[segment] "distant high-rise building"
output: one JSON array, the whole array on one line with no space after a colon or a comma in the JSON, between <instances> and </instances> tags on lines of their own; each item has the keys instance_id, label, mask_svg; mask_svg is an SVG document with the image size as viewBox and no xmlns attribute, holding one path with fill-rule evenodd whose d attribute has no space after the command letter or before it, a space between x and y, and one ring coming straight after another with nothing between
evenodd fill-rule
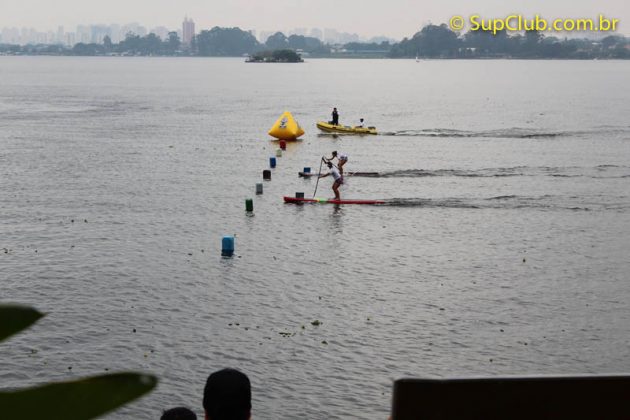
<instances>
[{"instance_id":1,"label":"distant high-rise building","mask_svg":"<svg viewBox=\"0 0 630 420\"><path fill-rule=\"evenodd\" d=\"M167 28L163 26L159 26L150 30L150 33L152 33L159 37L160 39L165 40L168 38L168 34L169 32L168 28Z\"/></svg>"},{"instance_id":2,"label":"distant high-rise building","mask_svg":"<svg viewBox=\"0 0 630 420\"><path fill-rule=\"evenodd\" d=\"M348 33L345 32L338 34L338 37L337 42L345 44L345 43L354 42L359 42L360 40L358 34L352 33Z\"/></svg>"},{"instance_id":3,"label":"distant high-rise building","mask_svg":"<svg viewBox=\"0 0 630 420\"><path fill-rule=\"evenodd\" d=\"M77 26L76 35L76 41L79 43L90 43L91 33L89 26L83 25L79 25Z\"/></svg>"},{"instance_id":4,"label":"distant high-rise building","mask_svg":"<svg viewBox=\"0 0 630 420\"><path fill-rule=\"evenodd\" d=\"M111 34L110 36L112 43L118 43L124 39L124 34L122 32L121 26L117 24L114 24L110 25L110 30Z\"/></svg>"},{"instance_id":5,"label":"distant high-rise building","mask_svg":"<svg viewBox=\"0 0 630 420\"><path fill-rule=\"evenodd\" d=\"M65 42L66 45L70 46L74 46L76 43L76 37L74 32L68 32L64 35L66 35Z\"/></svg>"},{"instance_id":6,"label":"distant high-rise building","mask_svg":"<svg viewBox=\"0 0 630 420\"><path fill-rule=\"evenodd\" d=\"M319 39L320 41L323 40L323 33L320 29L316 28L312 28L310 31L310 35L311 37Z\"/></svg>"},{"instance_id":7,"label":"distant high-rise building","mask_svg":"<svg viewBox=\"0 0 630 420\"><path fill-rule=\"evenodd\" d=\"M287 33L290 35L306 36L307 34L307 29L305 28L296 28L291 30Z\"/></svg>"},{"instance_id":8,"label":"distant high-rise building","mask_svg":"<svg viewBox=\"0 0 630 420\"><path fill-rule=\"evenodd\" d=\"M144 37L147 33L147 32L146 28L134 22L135 23L130 23L122 26L121 31L123 39L129 34L138 35L136 36Z\"/></svg>"},{"instance_id":9,"label":"distant high-rise building","mask_svg":"<svg viewBox=\"0 0 630 420\"><path fill-rule=\"evenodd\" d=\"M59 44L65 44L65 37L64 28L63 26L59 26L57 30L57 32L55 42Z\"/></svg>"},{"instance_id":10,"label":"distant high-rise building","mask_svg":"<svg viewBox=\"0 0 630 420\"><path fill-rule=\"evenodd\" d=\"M182 25L182 43L186 45L190 45L195 34L195 25L193 20L186 17L185 18Z\"/></svg>"},{"instance_id":11,"label":"distant high-rise building","mask_svg":"<svg viewBox=\"0 0 630 420\"><path fill-rule=\"evenodd\" d=\"M325 30L324 28L323 40L328 43L333 44L338 42L339 34L335 29L330 28L326 28Z\"/></svg>"},{"instance_id":12,"label":"distant high-rise building","mask_svg":"<svg viewBox=\"0 0 630 420\"><path fill-rule=\"evenodd\" d=\"M34 29L29 29L25 27L21 28L21 34L16 36L16 41L14 42L23 45L31 43L34 43L36 39L36 33ZM16 29L16 35L17 33L17 27Z\"/></svg>"},{"instance_id":13,"label":"distant high-rise building","mask_svg":"<svg viewBox=\"0 0 630 420\"><path fill-rule=\"evenodd\" d=\"M19 30L16 28L9 28L7 27L2 29L2 37L3 43L12 44L18 44L20 36L19 35Z\"/></svg>"},{"instance_id":14,"label":"distant high-rise building","mask_svg":"<svg viewBox=\"0 0 630 420\"><path fill-rule=\"evenodd\" d=\"M103 43L104 36L109 36L111 40L111 32L109 27L105 25L90 25L91 33L91 37L90 42L99 44Z\"/></svg>"}]
</instances>

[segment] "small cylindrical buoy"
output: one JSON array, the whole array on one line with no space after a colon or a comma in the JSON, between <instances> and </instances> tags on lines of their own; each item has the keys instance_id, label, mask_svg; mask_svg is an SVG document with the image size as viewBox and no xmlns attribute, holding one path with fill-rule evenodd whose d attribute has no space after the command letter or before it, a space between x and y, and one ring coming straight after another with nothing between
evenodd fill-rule
<instances>
[{"instance_id":1,"label":"small cylindrical buoy","mask_svg":"<svg viewBox=\"0 0 630 420\"><path fill-rule=\"evenodd\" d=\"M280 149L285 150L286 150L286 142L285 140L281 140L280 139L279 144Z\"/></svg>"},{"instance_id":2,"label":"small cylindrical buoy","mask_svg":"<svg viewBox=\"0 0 630 420\"><path fill-rule=\"evenodd\" d=\"M276 157L282 157L282 149L277 149L276 152Z\"/></svg>"},{"instance_id":3,"label":"small cylindrical buoy","mask_svg":"<svg viewBox=\"0 0 630 420\"><path fill-rule=\"evenodd\" d=\"M311 168L309 167L304 167L303 169L303 173L311 173Z\"/></svg>"},{"instance_id":4,"label":"small cylindrical buoy","mask_svg":"<svg viewBox=\"0 0 630 420\"><path fill-rule=\"evenodd\" d=\"M276 166L276 158L274 157L270 157L269 162L271 168L275 168Z\"/></svg>"},{"instance_id":5,"label":"small cylindrical buoy","mask_svg":"<svg viewBox=\"0 0 630 420\"><path fill-rule=\"evenodd\" d=\"M304 192L296 192L295 194L295 198L304 198Z\"/></svg>"},{"instance_id":6,"label":"small cylindrical buoy","mask_svg":"<svg viewBox=\"0 0 630 420\"><path fill-rule=\"evenodd\" d=\"M257 183L256 186L256 194L263 194L263 184L261 183Z\"/></svg>"},{"instance_id":7,"label":"small cylindrical buoy","mask_svg":"<svg viewBox=\"0 0 630 420\"><path fill-rule=\"evenodd\" d=\"M246 211L249 212L253 212L253 200L250 198L245 200Z\"/></svg>"},{"instance_id":8,"label":"small cylindrical buoy","mask_svg":"<svg viewBox=\"0 0 630 420\"><path fill-rule=\"evenodd\" d=\"M269 170L263 170L263 180L271 180L271 171Z\"/></svg>"},{"instance_id":9,"label":"small cylindrical buoy","mask_svg":"<svg viewBox=\"0 0 630 420\"><path fill-rule=\"evenodd\" d=\"M232 256L234 252L234 236L225 235L222 239L222 248L221 255L224 256Z\"/></svg>"}]
</instances>

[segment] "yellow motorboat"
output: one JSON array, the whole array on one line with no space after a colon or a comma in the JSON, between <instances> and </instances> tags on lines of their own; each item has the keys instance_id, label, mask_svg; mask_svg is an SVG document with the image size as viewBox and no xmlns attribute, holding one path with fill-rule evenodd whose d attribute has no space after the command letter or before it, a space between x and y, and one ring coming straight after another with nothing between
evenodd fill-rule
<instances>
[{"instance_id":1,"label":"yellow motorboat","mask_svg":"<svg viewBox=\"0 0 630 420\"><path fill-rule=\"evenodd\" d=\"M362 135L367 134L377 134L376 127L362 127L354 126L334 125L327 122L320 121L315 125L321 130L326 132L348 134L358 134Z\"/></svg>"}]
</instances>

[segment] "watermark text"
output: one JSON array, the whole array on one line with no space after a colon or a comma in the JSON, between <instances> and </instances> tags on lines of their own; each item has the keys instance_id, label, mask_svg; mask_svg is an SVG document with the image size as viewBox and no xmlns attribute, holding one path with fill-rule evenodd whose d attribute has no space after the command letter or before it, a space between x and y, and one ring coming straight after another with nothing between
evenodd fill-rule
<instances>
[{"instance_id":1,"label":"watermark text","mask_svg":"<svg viewBox=\"0 0 630 420\"><path fill-rule=\"evenodd\" d=\"M453 16L450 20L449 25L452 30L459 31L465 29L467 23L469 31L486 31L495 34L502 31L515 32L535 30L541 32L551 31L554 32L583 32L587 31L592 32L612 32L617 30L619 23L619 19L609 18L601 14L596 18L569 18L545 19L539 15L529 18L518 14L514 14L501 18L486 19L478 15L472 15L467 19L459 15Z\"/></svg>"}]
</instances>

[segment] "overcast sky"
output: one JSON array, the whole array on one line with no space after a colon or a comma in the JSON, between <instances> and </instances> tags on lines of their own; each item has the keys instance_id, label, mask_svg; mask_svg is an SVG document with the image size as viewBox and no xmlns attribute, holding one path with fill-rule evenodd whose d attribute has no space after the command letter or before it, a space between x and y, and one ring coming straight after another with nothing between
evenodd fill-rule
<instances>
[{"instance_id":1,"label":"overcast sky","mask_svg":"<svg viewBox=\"0 0 630 420\"><path fill-rule=\"evenodd\" d=\"M165 26L171 29L180 28L183 17L187 15L195 21L197 30L220 26L237 26L243 29L268 30L286 30L300 27L311 28L332 28L345 32L353 32L363 36L383 35L399 39L411 35L427 23L446 23L452 15L468 15L476 13L486 17L503 17L514 12L529 15L539 13L547 18L586 17L596 17L600 14L620 19L620 33L630 34L630 0L355 0L116 0L0 0L0 27L33 27L39 30L55 30L62 24L66 31L74 31L77 24L116 23L120 24L137 22L146 27Z\"/></svg>"}]
</instances>

